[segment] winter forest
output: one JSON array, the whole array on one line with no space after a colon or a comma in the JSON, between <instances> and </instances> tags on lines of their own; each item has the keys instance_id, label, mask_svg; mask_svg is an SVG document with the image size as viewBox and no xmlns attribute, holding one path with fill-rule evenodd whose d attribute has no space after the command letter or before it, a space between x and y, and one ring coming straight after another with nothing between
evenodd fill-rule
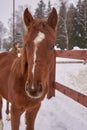
<instances>
[{"instance_id":1,"label":"winter forest","mask_svg":"<svg viewBox=\"0 0 87 130\"><path fill-rule=\"evenodd\" d=\"M65 49L71 49L75 46L77 46L81 48L87 48L87 0L78 0L78 1L77 5L69 4L68 5L68 0L60 0L60 4L58 6L58 12L59 20L58 24L57 33L56 45L58 48ZM13 13L10 18L8 20L8 30L4 25L3 23L0 19L0 48L2 48L2 47L7 50L12 46L13 40ZM15 10L15 25L14 30L15 34L14 37L15 41L19 42L20 46L21 46L25 32L25 27L23 21L23 12L26 7L26 5L24 6L19 6L17 10ZM46 18L51 10L53 6L52 7L51 1L48 1L48 4L46 4L45 5L44 0L40 0L38 4L37 3L37 7L34 12L33 15L35 18ZM31 12L31 8L33 7L30 8L28 4L28 8L29 8ZM6 34L6 38L5 36Z\"/></svg>"}]
</instances>

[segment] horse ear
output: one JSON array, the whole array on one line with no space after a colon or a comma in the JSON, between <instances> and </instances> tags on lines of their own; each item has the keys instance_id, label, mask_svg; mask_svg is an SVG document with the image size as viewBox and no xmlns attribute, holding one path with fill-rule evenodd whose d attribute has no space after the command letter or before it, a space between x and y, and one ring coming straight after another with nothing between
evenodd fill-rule
<instances>
[{"instance_id":1,"label":"horse ear","mask_svg":"<svg viewBox=\"0 0 87 130\"><path fill-rule=\"evenodd\" d=\"M48 17L47 23L54 29L56 29L57 24L58 20L58 17L57 12L55 8L54 7Z\"/></svg>"},{"instance_id":2,"label":"horse ear","mask_svg":"<svg viewBox=\"0 0 87 130\"><path fill-rule=\"evenodd\" d=\"M21 68L22 76L25 72L26 66L27 61L26 52L25 48L23 48L21 54L22 52L21 59Z\"/></svg>"},{"instance_id":3,"label":"horse ear","mask_svg":"<svg viewBox=\"0 0 87 130\"><path fill-rule=\"evenodd\" d=\"M29 25L33 20L33 18L31 14L28 10L28 8L26 8L24 12L24 21L26 26L28 27Z\"/></svg>"}]
</instances>

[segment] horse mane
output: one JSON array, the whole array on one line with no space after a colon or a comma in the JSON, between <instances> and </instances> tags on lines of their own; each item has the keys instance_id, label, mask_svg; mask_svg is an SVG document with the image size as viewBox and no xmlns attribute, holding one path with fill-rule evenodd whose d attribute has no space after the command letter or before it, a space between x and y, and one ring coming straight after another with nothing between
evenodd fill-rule
<instances>
[{"instance_id":1,"label":"horse mane","mask_svg":"<svg viewBox=\"0 0 87 130\"><path fill-rule=\"evenodd\" d=\"M25 72L26 74L27 66L27 61L25 64L25 53L26 53L24 48L22 48L21 52L21 56L16 58L17 59L14 59L11 69L11 71L16 75L14 76L20 77L24 75Z\"/></svg>"},{"instance_id":2,"label":"horse mane","mask_svg":"<svg viewBox=\"0 0 87 130\"><path fill-rule=\"evenodd\" d=\"M20 64L21 66L20 62L20 58L16 57L18 58L14 59L13 63L11 67L11 72L13 72L15 76L16 76L20 77L21 75L21 73Z\"/></svg>"}]
</instances>

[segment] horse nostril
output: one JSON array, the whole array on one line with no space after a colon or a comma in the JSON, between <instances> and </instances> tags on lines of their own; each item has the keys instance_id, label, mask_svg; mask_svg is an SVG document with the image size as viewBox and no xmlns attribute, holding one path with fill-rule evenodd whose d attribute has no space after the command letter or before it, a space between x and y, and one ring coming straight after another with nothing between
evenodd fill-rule
<instances>
[{"instance_id":1,"label":"horse nostril","mask_svg":"<svg viewBox=\"0 0 87 130\"><path fill-rule=\"evenodd\" d=\"M28 80L25 85L25 90L28 91L28 89L29 85Z\"/></svg>"},{"instance_id":2,"label":"horse nostril","mask_svg":"<svg viewBox=\"0 0 87 130\"><path fill-rule=\"evenodd\" d=\"M38 91L41 92L43 91L43 88L41 83L39 83L38 87Z\"/></svg>"},{"instance_id":3,"label":"horse nostril","mask_svg":"<svg viewBox=\"0 0 87 130\"><path fill-rule=\"evenodd\" d=\"M30 93L35 93L37 91L33 88L29 88Z\"/></svg>"},{"instance_id":4,"label":"horse nostril","mask_svg":"<svg viewBox=\"0 0 87 130\"><path fill-rule=\"evenodd\" d=\"M28 95L30 92L31 95L35 95L36 91L33 87L30 87L28 83L26 83L25 87L25 91L26 91Z\"/></svg>"}]
</instances>

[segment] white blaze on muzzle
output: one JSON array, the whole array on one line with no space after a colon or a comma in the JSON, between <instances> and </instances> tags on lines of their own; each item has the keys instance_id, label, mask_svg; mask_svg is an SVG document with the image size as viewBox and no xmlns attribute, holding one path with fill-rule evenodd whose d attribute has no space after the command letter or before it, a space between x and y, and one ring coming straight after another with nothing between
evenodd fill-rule
<instances>
[{"instance_id":1,"label":"white blaze on muzzle","mask_svg":"<svg viewBox=\"0 0 87 130\"><path fill-rule=\"evenodd\" d=\"M45 34L41 32L38 32L37 36L34 40L34 60L32 70L33 78L34 76L35 66L35 62L37 58L37 55L36 55L38 48L38 44L40 44L45 38Z\"/></svg>"}]
</instances>

